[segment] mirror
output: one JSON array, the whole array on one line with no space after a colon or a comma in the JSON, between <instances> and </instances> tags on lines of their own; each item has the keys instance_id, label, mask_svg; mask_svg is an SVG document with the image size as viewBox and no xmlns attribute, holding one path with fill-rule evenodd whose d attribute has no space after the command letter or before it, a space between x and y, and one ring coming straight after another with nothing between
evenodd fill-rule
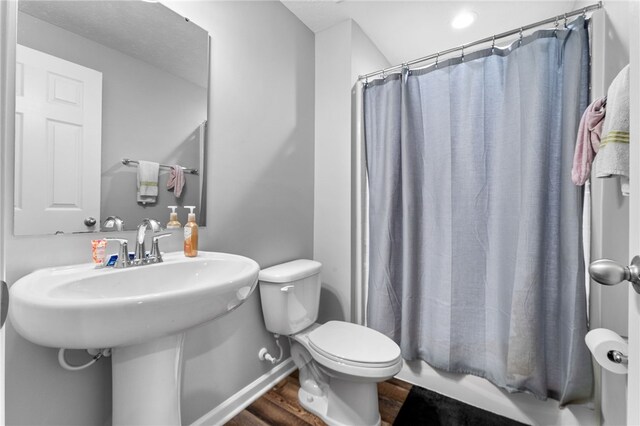
<instances>
[{"instance_id":1,"label":"mirror","mask_svg":"<svg viewBox=\"0 0 640 426\"><path fill-rule=\"evenodd\" d=\"M109 216L117 216L124 221L124 230L135 229L144 217L155 218L165 225L169 217L168 205L176 205L180 223L186 224L188 210L181 206L195 205L199 225L205 225L206 140L209 68L209 37L206 31L157 2L137 1L29 1L19 1L16 61L16 135L14 232L17 236L100 231L103 223ZM138 181L139 161L159 163L158 180L144 176L140 191ZM181 194L167 186L174 164L185 169Z\"/></svg>"}]
</instances>

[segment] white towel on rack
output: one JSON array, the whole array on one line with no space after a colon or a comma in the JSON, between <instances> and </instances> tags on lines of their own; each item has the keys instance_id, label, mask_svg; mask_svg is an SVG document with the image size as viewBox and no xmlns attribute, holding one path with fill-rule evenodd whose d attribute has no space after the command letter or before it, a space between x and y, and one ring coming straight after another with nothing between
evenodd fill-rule
<instances>
[{"instance_id":1,"label":"white towel on rack","mask_svg":"<svg viewBox=\"0 0 640 426\"><path fill-rule=\"evenodd\" d=\"M607 109L602 131L601 141L598 153L595 158L595 169L596 177L605 177L620 176L622 194L628 197L629 193L629 71L629 64L615 77L608 90L607 99Z\"/></svg>"},{"instance_id":2,"label":"white towel on rack","mask_svg":"<svg viewBox=\"0 0 640 426\"><path fill-rule=\"evenodd\" d=\"M152 204L157 202L158 190L159 163L146 161L139 161L137 177L137 202L144 204L148 203Z\"/></svg>"}]
</instances>

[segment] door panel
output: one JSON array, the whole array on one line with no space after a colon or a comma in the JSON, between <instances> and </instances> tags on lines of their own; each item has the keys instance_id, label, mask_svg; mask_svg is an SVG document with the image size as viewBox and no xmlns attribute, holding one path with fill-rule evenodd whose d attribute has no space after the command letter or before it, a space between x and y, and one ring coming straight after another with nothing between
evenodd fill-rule
<instances>
[{"instance_id":1,"label":"door panel","mask_svg":"<svg viewBox=\"0 0 640 426\"><path fill-rule=\"evenodd\" d=\"M638 220L640 216L640 122L640 85L639 81L640 77L640 14L638 2L630 2L630 131L630 183L631 187L630 210L629 248L632 255L640 254L640 224ZM632 286L629 286L629 324L629 360L627 391L627 424L634 425L640 424L640 295L635 292Z\"/></svg>"},{"instance_id":2,"label":"door panel","mask_svg":"<svg viewBox=\"0 0 640 426\"><path fill-rule=\"evenodd\" d=\"M15 215L15 231L17 235L89 231L83 220L90 216L100 221L100 197L102 98L102 73L26 47L17 45L16 85L16 104Z\"/></svg>"}]
</instances>

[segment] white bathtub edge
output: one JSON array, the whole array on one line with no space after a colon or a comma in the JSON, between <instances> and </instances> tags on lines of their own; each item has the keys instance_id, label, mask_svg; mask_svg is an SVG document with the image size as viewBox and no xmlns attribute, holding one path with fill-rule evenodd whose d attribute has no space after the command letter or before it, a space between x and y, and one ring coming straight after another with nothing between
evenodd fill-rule
<instances>
[{"instance_id":1,"label":"white bathtub edge","mask_svg":"<svg viewBox=\"0 0 640 426\"><path fill-rule=\"evenodd\" d=\"M472 375L453 374L440 371L434 369L424 362L420 361L405 361L402 369L396 377L405 381L433 391L493 413L527 424L555 426L597 426L597 419L595 411L586 405L571 405L560 409L557 401L550 399L543 401L526 394L508 394L486 380Z\"/></svg>"}]
</instances>

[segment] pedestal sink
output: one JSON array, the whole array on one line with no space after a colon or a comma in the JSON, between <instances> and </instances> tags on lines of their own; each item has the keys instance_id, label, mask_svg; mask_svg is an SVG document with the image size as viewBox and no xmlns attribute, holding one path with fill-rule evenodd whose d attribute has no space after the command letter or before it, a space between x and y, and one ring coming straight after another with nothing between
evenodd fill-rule
<instances>
[{"instance_id":1,"label":"pedestal sink","mask_svg":"<svg viewBox=\"0 0 640 426\"><path fill-rule=\"evenodd\" d=\"M9 316L16 331L28 340L40 345L67 349L112 348L113 394L113 424L180 425L180 384L182 343L185 330L224 315L242 304L253 291L257 282L259 267L256 262L245 257L223 253L201 252L194 258L187 258L180 252L165 254L163 263L120 269L105 268L97 269L91 264L41 269L22 278L11 287Z\"/></svg>"}]
</instances>

